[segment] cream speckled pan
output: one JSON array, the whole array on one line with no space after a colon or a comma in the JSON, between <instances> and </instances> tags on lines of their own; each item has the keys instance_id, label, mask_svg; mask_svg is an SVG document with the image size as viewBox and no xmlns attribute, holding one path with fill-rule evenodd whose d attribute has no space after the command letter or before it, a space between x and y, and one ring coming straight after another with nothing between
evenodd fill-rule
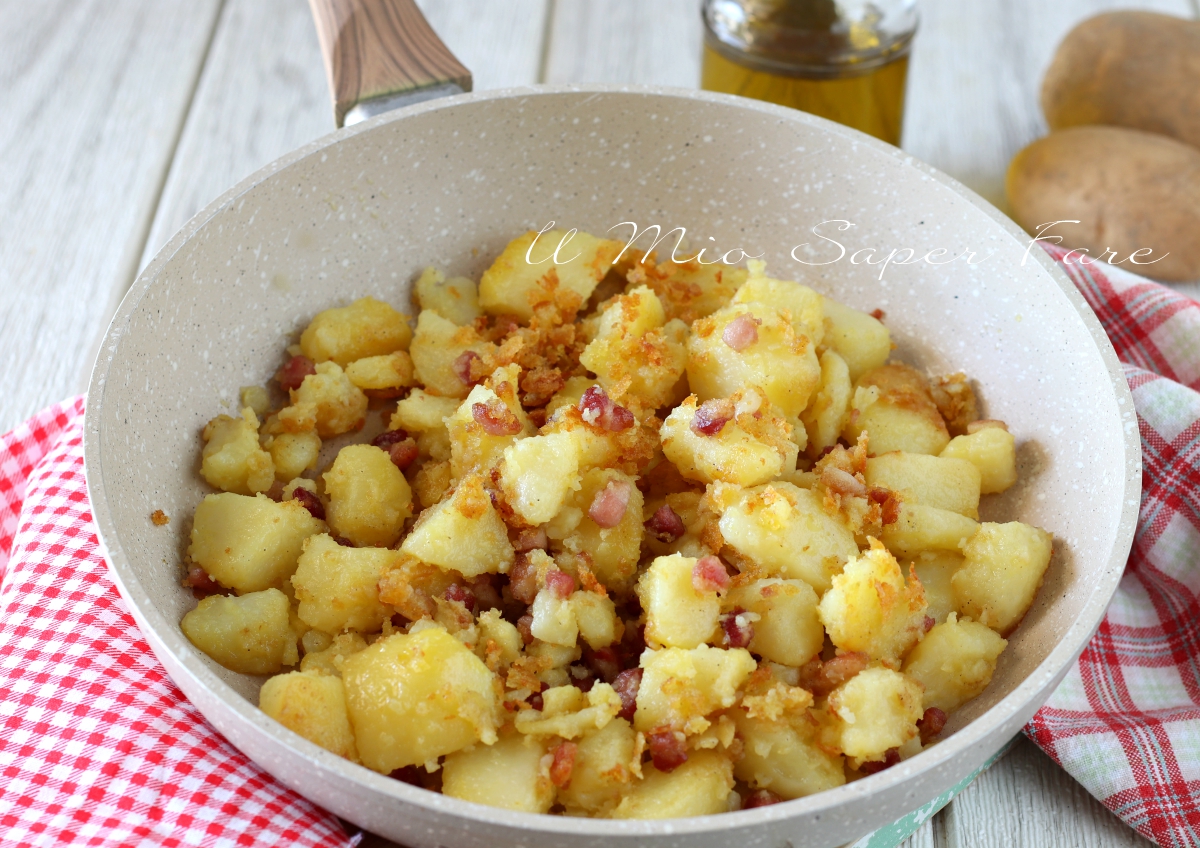
<instances>
[{"instance_id":1,"label":"cream speckled pan","mask_svg":"<svg viewBox=\"0 0 1200 848\"><path fill-rule=\"evenodd\" d=\"M438 100L391 113L316 141L245 180L186 224L140 276L113 321L92 376L86 422L86 471L93 508L120 589L155 652L184 692L225 736L280 780L332 811L372 831L419 848L649 846L774 848L841 845L905 814L971 774L1017 732L1055 687L1097 626L1119 579L1131 543L1141 483L1138 432L1128 389L1101 326L1064 275L1035 247L1024 261L1027 236L973 193L892 147L806 114L758 102L691 91L590 86L506 90ZM552 220L598 234L623 221L688 227L690 243L763 252L774 275L801 280L856 307L884 309L901 357L935 371L965 370L979 382L987 415L1004 419L1018 438L1021 484L993 502L986 517L1025 520L1053 531L1056 553L1038 600L1012 639L988 692L954 716L941 743L898 766L833 791L778 805L721 816L655 822L584 820L506 812L415 789L328 754L267 718L254 705L261 680L228 672L189 646L177 624L195 601L179 584L192 511L207 489L198 476L199 432L206 420L231 406L239 386L264 383L279 365L283 344L320 309L368 294L407 306L412 276L427 264L475 278L513 235ZM793 246L811 242L810 262L833 259L838 249L810 234L811 226L833 218L854 222L846 231L821 229L849 248L976 251L976 263L891 265L885 271L849 259L807 268L789 257ZM168 528L150 523L155 508L172 517Z\"/></svg>"}]
</instances>

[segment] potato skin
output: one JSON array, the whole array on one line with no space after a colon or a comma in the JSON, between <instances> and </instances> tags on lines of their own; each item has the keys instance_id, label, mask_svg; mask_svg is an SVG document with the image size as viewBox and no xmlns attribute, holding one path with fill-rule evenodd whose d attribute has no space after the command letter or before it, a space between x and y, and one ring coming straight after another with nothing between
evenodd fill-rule
<instances>
[{"instance_id":1,"label":"potato skin","mask_svg":"<svg viewBox=\"0 0 1200 848\"><path fill-rule=\"evenodd\" d=\"M1083 125L1114 125L1165 135L1200 148L1200 23L1168 15L1139 11L1121 11L1097 15L1079 24L1062 40L1046 73L1041 92L1042 109L1052 131Z\"/></svg>"},{"instance_id":2,"label":"potato skin","mask_svg":"<svg viewBox=\"0 0 1200 848\"><path fill-rule=\"evenodd\" d=\"M1111 248L1124 269L1160 280L1183 281L1200 277L1200 180L1200 151L1164 136L1116 127L1089 126L1061 130L1032 143L1015 156L1008 171L1007 192L1014 219L1031 234L1042 224L1059 220L1080 220L1079 224L1059 224L1044 235L1062 235L1062 247L1088 249L1090 258L1099 259ZM1140 255L1138 264L1127 261L1132 252L1149 247L1154 253Z\"/></svg>"}]
</instances>

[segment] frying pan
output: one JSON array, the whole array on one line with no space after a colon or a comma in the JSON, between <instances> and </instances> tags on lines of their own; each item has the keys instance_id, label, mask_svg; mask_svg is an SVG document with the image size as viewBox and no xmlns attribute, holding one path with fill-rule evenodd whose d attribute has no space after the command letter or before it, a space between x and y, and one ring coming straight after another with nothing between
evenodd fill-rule
<instances>
[{"instance_id":1,"label":"frying pan","mask_svg":"<svg viewBox=\"0 0 1200 848\"><path fill-rule=\"evenodd\" d=\"M217 730L279 780L347 820L415 848L685 846L689 848L831 846L849 842L937 797L972 774L1018 732L1058 684L1097 627L1120 577L1133 535L1140 484L1140 452L1132 402L1113 350L1094 316L1063 273L1007 219L968 189L888 145L802 112L728 96L665 88L587 85L531 87L454 96L397 109L317 140L248 177L189 221L144 270L115 315L94 368L85 425L86 474L94 514L117 585L153 650L175 681ZM414 274L427 265L475 279L510 238L552 220L600 235L622 222L686 228L691 244L763 254L773 275L800 280L857 308L885 310L899 358L935 372L964 370L977 380L986 415L1004 419L1018 437L1021 483L985 506L985 518L1028 521L1054 533L1056 551L1037 601L1011 640L987 692L953 715L940 743L885 771L837 789L778 805L716 816L664 821L607 821L531 815L488 808L411 787L336 757L283 728L255 708L261 679L228 672L191 647L177 625L194 600L179 583L191 512L207 490L198 475L199 433L206 421L235 404L238 386L265 383L279 365L282 349L318 311L368 294L406 307ZM952 263L880 264L891 249L954 258ZM166 528L150 522L156 508L172 517Z\"/></svg>"}]
</instances>

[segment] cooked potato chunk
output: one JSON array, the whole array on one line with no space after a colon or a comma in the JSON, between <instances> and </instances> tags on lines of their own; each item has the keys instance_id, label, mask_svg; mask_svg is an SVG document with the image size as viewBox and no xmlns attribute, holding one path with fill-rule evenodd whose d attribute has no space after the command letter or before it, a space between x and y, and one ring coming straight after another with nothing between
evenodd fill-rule
<instances>
[{"instance_id":1,"label":"cooked potato chunk","mask_svg":"<svg viewBox=\"0 0 1200 848\"><path fill-rule=\"evenodd\" d=\"M431 310L457 325L464 326L472 324L474 320L483 314L479 304L477 287L473 281L464 277L454 277L447 279L440 271L428 266L418 278L414 287L415 296L421 310Z\"/></svg>"},{"instance_id":2,"label":"cooked potato chunk","mask_svg":"<svg viewBox=\"0 0 1200 848\"><path fill-rule=\"evenodd\" d=\"M973 618L1006 636L1014 630L1028 610L1042 582L1052 554L1052 537L1042 529L1018 522L1000 523L983 523L963 549L964 563L952 580L959 613Z\"/></svg>"},{"instance_id":3,"label":"cooked potato chunk","mask_svg":"<svg viewBox=\"0 0 1200 848\"><path fill-rule=\"evenodd\" d=\"M822 598L818 608L820 617L834 645L842 652L865 652L873 659L895 666L924 633L926 603L920 582L912 579L907 586L897 561L878 541L871 539L870 550L848 561L842 573L832 578L832 587Z\"/></svg>"},{"instance_id":4,"label":"cooked potato chunk","mask_svg":"<svg viewBox=\"0 0 1200 848\"><path fill-rule=\"evenodd\" d=\"M776 721L748 717L744 711L738 709L735 713L738 732L742 739L745 754L735 767L735 775L755 789L768 789L786 800L802 797L843 785L845 781L843 757L818 745L814 726L808 724L804 715L790 721Z\"/></svg>"},{"instance_id":5,"label":"cooked potato chunk","mask_svg":"<svg viewBox=\"0 0 1200 848\"><path fill-rule=\"evenodd\" d=\"M403 389L414 385L414 368L409 354L401 350L395 353L358 359L348 365L345 369L346 376L354 385L372 397L380 398L395 397L402 393Z\"/></svg>"},{"instance_id":6,"label":"cooked potato chunk","mask_svg":"<svg viewBox=\"0 0 1200 848\"><path fill-rule=\"evenodd\" d=\"M904 501L944 509L977 519L980 493L980 473L973 464L964 460L897 451L869 458L866 464L865 479L867 486L882 486L899 493Z\"/></svg>"},{"instance_id":7,"label":"cooked potato chunk","mask_svg":"<svg viewBox=\"0 0 1200 848\"><path fill-rule=\"evenodd\" d=\"M906 658L903 670L905 675L924 686L923 709L938 708L949 714L982 692L991 680L999 655L1008 643L988 627L968 619L958 620L955 613L951 613L946 621L934 627Z\"/></svg>"},{"instance_id":8,"label":"cooked potato chunk","mask_svg":"<svg viewBox=\"0 0 1200 848\"><path fill-rule=\"evenodd\" d=\"M882 323L870 315L848 307L829 298L824 298L822 303L826 326L825 344L839 355L847 365L851 382L856 383L862 375L884 365L890 355L891 343L889 331Z\"/></svg>"},{"instance_id":9,"label":"cooked potato chunk","mask_svg":"<svg viewBox=\"0 0 1200 848\"><path fill-rule=\"evenodd\" d=\"M651 647L694 648L708 641L717 628L721 603L716 590L699 590L694 584L694 573L698 560L678 555L657 557L639 579L636 590L646 617L645 636L646 644Z\"/></svg>"},{"instance_id":10,"label":"cooked potato chunk","mask_svg":"<svg viewBox=\"0 0 1200 848\"><path fill-rule=\"evenodd\" d=\"M845 427L849 416L852 387L848 367L840 355L831 350L826 350L820 357L821 380L820 387L799 417L807 432L807 449L810 456L818 456L827 448L834 445Z\"/></svg>"},{"instance_id":11,"label":"cooked potato chunk","mask_svg":"<svg viewBox=\"0 0 1200 848\"><path fill-rule=\"evenodd\" d=\"M456 398L439 397L427 393L421 389L414 389L403 399L398 402L396 410L389 422L389 429L402 429L417 436L417 443L421 454L438 462L447 461L450 457L450 443L445 419L454 414L462 403Z\"/></svg>"},{"instance_id":12,"label":"cooked potato chunk","mask_svg":"<svg viewBox=\"0 0 1200 848\"><path fill-rule=\"evenodd\" d=\"M634 478L614 469L591 469L583 475L579 491L573 493L564 506L546 528L549 537L565 550L575 554L588 553L592 562L591 568L597 578L610 588L623 591L630 586L636 573L643 533L643 496L636 486ZM604 520L604 526L593 517L593 513Z\"/></svg>"},{"instance_id":13,"label":"cooked potato chunk","mask_svg":"<svg viewBox=\"0 0 1200 848\"><path fill-rule=\"evenodd\" d=\"M316 373L305 377L299 389L291 391L291 405L279 411L278 418L286 432L302 432L315 429L320 438L329 438L358 429L363 425L368 405L367 396L348 379L339 365L333 362L324 362L316 365Z\"/></svg>"},{"instance_id":14,"label":"cooked potato chunk","mask_svg":"<svg viewBox=\"0 0 1200 848\"><path fill-rule=\"evenodd\" d=\"M506 669L520 657L523 644L522 638L516 626L503 619L500 610L492 609L479 614L477 623L479 638L476 644L476 652L492 671L501 671Z\"/></svg>"},{"instance_id":15,"label":"cooked potato chunk","mask_svg":"<svg viewBox=\"0 0 1200 848\"><path fill-rule=\"evenodd\" d=\"M412 332L405 317L389 305L370 297L364 297L345 307L329 309L318 314L300 336L301 352L316 364L331 360L343 368L353 361L366 357L388 354L409 348Z\"/></svg>"},{"instance_id":16,"label":"cooked potato chunk","mask_svg":"<svg viewBox=\"0 0 1200 848\"><path fill-rule=\"evenodd\" d=\"M365 649L368 645L361 634L352 631L332 637L323 631L310 629L301 640L306 651L300 663L300 670L306 672L310 671L341 678L341 664L344 658Z\"/></svg>"},{"instance_id":17,"label":"cooked potato chunk","mask_svg":"<svg viewBox=\"0 0 1200 848\"><path fill-rule=\"evenodd\" d=\"M746 649L721 649L702 645L693 649L667 648L660 650L647 649L639 661L644 674L638 693L634 724L639 731L647 731L666 726L689 734L702 733L711 723L704 718L716 709L727 709L736 702L739 688L758 665Z\"/></svg>"},{"instance_id":18,"label":"cooked potato chunk","mask_svg":"<svg viewBox=\"0 0 1200 848\"><path fill-rule=\"evenodd\" d=\"M881 760L889 749L900 747L918 735L917 721L923 716L921 687L917 682L896 671L874 666L860 672L829 695L828 704L839 746L845 755L861 762Z\"/></svg>"},{"instance_id":19,"label":"cooked potato chunk","mask_svg":"<svg viewBox=\"0 0 1200 848\"><path fill-rule=\"evenodd\" d=\"M1017 475L1015 461L1015 439L1000 422L987 422L994 426L984 426L968 434L954 437L941 452L941 457L954 458L968 461L977 468L981 476L981 492L985 494L1003 492L1016 483ZM968 428L986 423L973 422Z\"/></svg>"},{"instance_id":20,"label":"cooked potato chunk","mask_svg":"<svg viewBox=\"0 0 1200 848\"><path fill-rule=\"evenodd\" d=\"M450 754L443 764L442 792L446 795L494 807L523 812L546 813L555 801L555 787L541 767L541 761L547 750L546 744L535 737L512 733L502 736L493 746L479 745Z\"/></svg>"},{"instance_id":21,"label":"cooked potato chunk","mask_svg":"<svg viewBox=\"0 0 1200 848\"><path fill-rule=\"evenodd\" d=\"M569 493L580 488L579 462L581 453L579 442L566 433L552 433L519 440L504 449L500 483L507 501L514 511L530 525L542 524L551 520L562 507Z\"/></svg>"},{"instance_id":22,"label":"cooked potato chunk","mask_svg":"<svg viewBox=\"0 0 1200 848\"><path fill-rule=\"evenodd\" d=\"M253 410L248 407L242 410L242 417L237 419L222 415L210 421L203 430L203 438L206 443L202 453L201 474L209 484L223 491L246 495L251 495L268 490L276 477L273 457L259 446L258 421Z\"/></svg>"},{"instance_id":23,"label":"cooked potato chunk","mask_svg":"<svg viewBox=\"0 0 1200 848\"><path fill-rule=\"evenodd\" d=\"M298 660L297 637L289 624L288 597L277 589L272 588L235 597L216 595L205 598L182 618L181 628L193 645L222 666L236 672L261 675L278 673L285 666L295 665Z\"/></svg>"},{"instance_id":24,"label":"cooked potato chunk","mask_svg":"<svg viewBox=\"0 0 1200 848\"><path fill-rule=\"evenodd\" d=\"M694 259L679 263L668 261L656 265L649 259L643 259L639 262L633 263L628 275L631 283L648 285L660 299L668 319L679 319L687 323L706 316L728 304L730 298L747 279L748 273L745 269L727 266L722 263L702 264Z\"/></svg>"},{"instance_id":25,"label":"cooked potato chunk","mask_svg":"<svg viewBox=\"0 0 1200 848\"><path fill-rule=\"evenodd\" d=\"M596 682L586 695L573 685L563 684L542 691L543 707L542 711L526 710L518 713L514 724L520 733L538 736L557 736L567 739L573 739L603 728L616 717L622 706L622 701L610 684ZM535 656L549 656L549 651L556 651L568 657L578 657L578 653L567 648L539 644L533 646L542 650L529 652Z\"/></svg>"},{"instance_id":26,"label":"cooked potato chunk","mask_svg":"<svg viewBox=\"0 0 1200 848\"><path fill-rule=\"evenodd\" d=\"M797 334L789 321L785 321L775 309L756 302L726 307L695 323L688 344L687 376L691 390L702 400L727 397L747 386L757 386L788 420L796 421L820 383L821 372L814 346L807 336Z\"/></svg>"},{"instance_id":27,"label":"cooked potato chunk","mask_svg":"<svg viewBox=\"0 0 1200 848\"><path fill-rule=\"evenodd\" d=\"M506 573L515 558L505 525L496 511L480 477L473 474L462 480L451 494L437 505L424 511L410 533L403 541L400 550L439 568L457 571L469 578L485 573Z\"/></svg>"},{"instance_id":28,"label":"cooked potato chunk","mask_svg":"<svg viewBox=\"0 0 1200 848\"><path fill-rule=\"evenodd\" d=\"M963 558L961 554L945 551L926 551L915 556L912 561L912 565L925 592L927 605L926 614L938 623L945 621L949 613L956 611L957 604L952 585L952 577L963 564Z\"/></svg>"},{"instance_id":29,"label":"cooked potato chunk","mask_svg":"<svg viewBox=\"0 0 1200 848\"><path fill-rule=\"evenodd\" d=\"M785 419L753 388L747 388L720 402L722 408L698 413L698 401L695 395L689 396L667 416L660 430L663 452L685 478L710 483L718 480L744 486L752 486L764 483L795 467L799 448L793 440L793 426ZM723 425L720 419L729 416Z\"/></svg>"},{"instance_id":30,"label":"cooked potato chunk","mask_svg":"<svg viewBox=\"0 0 1200 848\"><path fill-rule=\"evenodd\" d=\"M950 437L944 421L930 393L929 381L920 373L906 365L888 365L867 372L858 380L851 404L851 412L842 435L848 442L855 443L862 432L868 432L871 453L878 454L897 451L937 455L947 446Z\"/></svg>"},{"instance_id":31,"label":"cooked potato chunk","mask_svg":"<svg viewBox=\"0 0 1200 848\"><path fill-rule=\"evenodd\" d=\"M813 659L822 650L825 633L818 615L818 598L812 587L803 580L768 578L731 589L722 605L728 610L742 609L759 617L752 625L753 634L748 649L767 660L789 666L799 667Z\"/></svg>"},{"instance_id":32,"label":"cooked potato chunk","mask_svg":"<svg viewBox=\"0 0 1200 848\"><path fill-rule=\"evenodd\" d=\"M748 303L758 303L775 308L781 314L787 313L797 334L807 336L815 346L821 344L825 331L824 298L811 288L792 281L778 280L765 275L765 262L758 260L748 260L748 277L730 301L735 304Z\"/></svg>"},{"instance_id":33,"label":"cooked potato chunk","mask_svg":"<svg viewBox=\"0 0 1200 848\"><path fill-rule=\"evenodd\" d=\"M688 761L670 772L662 772L652 766L645 767L645 777L631 788L612 813L612 819L664 819L716 814L729 810L728 797L734 784L731 761L726 757L713 751L699 751L689 754Z\"/></svg>"},{"instance_id":34,"label":"cooked potato chunk","mask_svg":"<svg viewBox=\"0 0 1200 848\"><path fill-rule=\"evenodd\" d=\"M580 590L572 593L570 600L580 635L592 649L600 649L612 644L617 638L617 620L614 601L607 596L596 592Z\"/></svg>"},{"instance_id":35,"label":"cooked potato chunk","mask_svg":"<svg viewBox=\"0 0 1200 848\"><path fill-rule=\"evenodd\" d=\"M934 507L901 502L897 521L883 527L882 542L897 556L910 558L927 551L959 552L980 526L975 520L955 512Z\"/></svg>"},{"instance_id":36,"label":"cooked potato chunk","mask_svg":"<svg viewBox=\"0 0 1200 848\"><path fill-rule=\"evenodd\" d=\"M194 518L188 556L220 584L243 594L280 586L293 573L305 539L326 529L324 522L316 519L296 501L277 503L262 495L251 497L229 493L208 495L197 508Z\"/></svg>"},{"instance_id":37,"label":"cooked potato chunk","mask_svg":"<svg viewBox=\"0 0 1200 848\"><path fill-rule=\"evenodd\" d=\"M497 708L490 671L461 642L438 627L429 627L414 635L398 633L381 639L366 649L343 660L343 673L348 709L362 763L383 775L407 765L432 764L437 758L478 742L491 745L497 741Z\"/></svg>"},{"instance_id":38,"label":"cooked potato chunk","mask_svg":"<svg viewBox=\"0 0 1200 848\"><path fill-rule=\"evenodd\" d=\"M327 519L334 531L358 545L388 547L399 539L405 520L412 514L412 493L406 478L392 462L387 452L375 446L358 444L342 448L331 467L323 476L329 502Z\"/></svg>"},{"instance_id":39,"label":"cooked potato chunk","mask_svg":"<svg viewBox=\"0 0 1200 848\"><path fill-rule=\"evenodd\" d=\"M539 235L531 230L510 242L481 278L479 288L479 304L489 314L511 314L526 322L532 317L534 304L552 300L555 289L565 290L583 304L610 268L622 246L619 242L600 239L586 233L578 232L566 242L567 233L553 230ZM554 253L561 243L558 253L560 261L554 261Z\"/></svg>"},{"instance_id":40,"label":"cooked potato chunk","mask_svg":"<svg viewBox=\"0 0 1200 848\"><path fill-rule=\"evenodd\" d=\"M353 733L347 712L343 683L340 678L319 673L300 671L275 676L266 681L259 693L259 708L289 729L328 751L356 762L358 758Z\"/></svg>"},{"instance_id":41,"label":"cooked potato chunk","mask_svg":"<svg viewBox=\"0 0 1200 848\"><path fill-rule=\"evenodd\" d=\"M845 561L858 553L858 546L850 529L840 518L825 513L819 494L787 483L777 482L769 485L744 490L733 487L716 487L713 494L721 513L719 527L726 543L753 562L767 575L806 580L820 595L830 588L833 575L840 572Z\"/></svg>"},{"instance_id":42,"label":"cooked potato chunk","mask_svg":"<svg viewBox=\"0 0 1200 848\"><path fill-rule=\"evenodd\" d=\"M351 548L340 545L326 534L308 537L292 582L299 605L298 616L305 624L332 635L347 630L369 633L377 632L385 619L390 618L391 610L380 602L377 583L383 572L396 564L402 554L383 548Z\"/></svg>"},{"instance_id":43,"label":"cooked potato chunk","mask_svg":"<svg viewBox=\"0 0 1200 848\"><path fill-rule=\"evenodd\" d=\"M567 809L569 814L581 814L600 815L608 812L617 804L626 788L635 779L632 770L634 762L636 739L635 733L628 721L618 717L599 730L588 734L579 740L574 764L569 783L558 791L558 799Z\"/></svg>"},{"instance_id":44,"label":"cooked potato chunk","mask_svg":"<svg viewBox=\"0 0 1200 848\"><path fill-rule=\"evenodd\" d=\"M661 407L671 399L674 388L684 372L687 359L685 344L688 333L686 325L677 320L665 325L663 308L655 293L643 285L618 298L599 316L596 335L580 356L580 363L597 375L598 382L612 397L619 398L627 393L634 395L647 410Z\"/></svg>"},{"instance_id":45,"label":"cooked potato chunk","mask_svg":"<svg viewBox=\"0 0 1200 848\"><path fill-rule=\"evenodd\" d=\"M578 624L569 598L559 598L548 590L542 590L537 595L529 611L532 617L530 631L535 638L552 645L571 647L576 645L578 634Z\"/></svg>"},{"instance_id":46,"label":"cooked potato chunk","mask_svg":"<svg viewBox=\"0 0 1200 848\"><path fill-rule=\"evenodd\" d=\"M464 357L469 352L484 361L495 353L495 345L481 338L472 326L458 326L432 310L423 310L419 315L415 334L409 351L417 379L430 393L445 397L466 398L473 382L484 375L470 371L470 357ZM464 381L463 375L469 375L472 382Z\"/></svg>"},{"instance_id":47,"label":"cooked potato chunk","mask_svg":"<svg viewBox=\"0 0 1200 848\"><path fill-rule=\"evenodd\" d=\"M450 445L452 475L456 480L473 471L488 473L500 463L506 449L518 440L532 435L535 431L520 403L516 393L517 371L515 367L511 369L501 369L493 379L497 390L481 385L475 386L453 414L445 419Z\"/></svg>"},{"instance_id":48,"label":"cooked potato chunk","mask_svg":"<svg viewBox=\"0 0 1200 848\"><path fill-rule=\"evenodd\" d=\"M306 471L315 468L322 443L320 437L313 431L297 433L283 433L269 438L269 442L266 446L274 462L276 480L287 482L298 477Z\"/></svg>"}]
</instances>

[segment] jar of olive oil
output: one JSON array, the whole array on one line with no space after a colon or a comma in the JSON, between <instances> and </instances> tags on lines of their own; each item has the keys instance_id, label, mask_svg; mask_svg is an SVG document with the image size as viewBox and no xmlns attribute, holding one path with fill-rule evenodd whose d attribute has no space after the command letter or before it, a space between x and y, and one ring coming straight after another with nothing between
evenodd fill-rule
<instances>
[{"instance_id":1,"label":"jar of olive oil","mask_svg":"<svg viewBox=\"0 0 1200 848\"><path fill-rule=\"evenodd\" d=\"M915 0L703 0L705 37L702 67L702 89L734 94L789 106L842 123L898 146L901 135L909 52L917 23Z\"/></svg>"}]
</instances>

